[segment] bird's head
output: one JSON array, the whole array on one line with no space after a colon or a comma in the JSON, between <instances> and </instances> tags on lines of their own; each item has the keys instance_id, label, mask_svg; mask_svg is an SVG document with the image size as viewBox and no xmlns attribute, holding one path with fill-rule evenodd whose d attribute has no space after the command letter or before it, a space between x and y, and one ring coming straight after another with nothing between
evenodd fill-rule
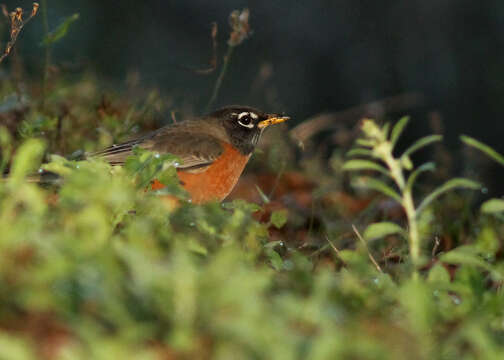
<instances>
[{"instance_id":1,"label":"bird's head","mask_svg":"<svg viewBox=\"0 0 504 360\"><path fill-rule=\"evenodd\" d=\"M250 154L255 148L264 129L271 125L281 123L289 119L289 117L271 113L266 113L260 110L251 107L234 105L221 108L209 115L214 119L218 120L225 130L230 142L234 146L244 154Z\"/></svg>"}]
</instances>

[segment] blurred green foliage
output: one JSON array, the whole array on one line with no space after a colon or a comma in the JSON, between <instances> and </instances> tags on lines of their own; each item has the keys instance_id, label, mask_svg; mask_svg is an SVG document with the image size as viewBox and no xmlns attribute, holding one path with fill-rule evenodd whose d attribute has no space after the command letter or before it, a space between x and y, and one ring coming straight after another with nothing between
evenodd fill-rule
<instances>
[{"instance_id":1,"label":"blurred green foliage","mask_svg":"<svg viewBox=\"0 0 504 360\"><path fill-rule=\"evenodd\" d=\"M289 224L288 213L282 209L273 213L269 222L259 222L252 215L263 207L243 201L196 206L186 202L177 180L173 165L176 159L169 155L158 157L146 151L137 151L123 168L113 168L101 161L71 161L59 156L51 156L50 161L41 165L48 142L32 136L38 133L37 127L26 133L29 117L19 125L22 142L14 144L6 129L1 130L2 154L7 155L16 147L9 178L0 185L0 357L7 359L158 359L162 358L269 359L404 359L405 354L412 359L496 359L504 356L504 295L501 288L504 264L500 259L502 223L484 214L472 234L474 245L459 247L444 254L417 279L412 280L407 272L381 273L372 265L363 247L326 252L326 257L313 256L292 247L282 252L278 243L270 242L270 226L281 228ZM61 175L61 187L41 186L25 180L41 167ZM170 186L159 192L144 191L152 178L161 178ZM179 198L179 206L172 206L163 199L168 194ZM388 228L379 230L381 235L395 233Z\"/></svg>"},{"instance_id":2,"label":"blurred green foliage","mask_svg":"<svg viewBox=\"0 0 504 360\"><path fill-rule=\"evenodd\" d=\"M27 88L5 80L0 89L0 170L10 172L0 183L0 359L405 359L498 359L504 357L504 309L502 245L504 221L488 204L483 213L473 209L471 197L454 193L428 204L417 221L425 261L413 280L402 212L395 216L378 210L385 203L358 190L344 195L346 180L339 167L313 171L322 160L316 153L309 161L311 168L290 164L270 167L296 171L315 183L307 201L293 189L285 202L296 206L280 206L277 198L257 187L261 204L239 200L196 206L187 201L187 195L179 185L174 166L177 159L169 154L160 156L138 149L123 167L112 167L98 160L81 160L82 152L95 150L157 126L171 101L156 91L146 91L133 84L123 93L111 93L91 75L85 74L71 80L53 75L43 92L35 85ZM282 164L284 150L293 150L285 142L253 157ZM354 160L351 168L387 172L379 162ZM389 195L396 192L377 178L367 178L367 187ZM364 234L367 244L345 234L352 224L368 226ZM40 185L32 181L42 169L59 175L59 180ZM160 191L146 191L154 177L168 186ZM443 249L428 249L436 235L445 236ZM395 144L406 121L402 120L391 133L390 141ZM415 167L408 155L399 163L406 171ZM342 152L335 152L331 164L343 164ZM371 252L377 257L380 269L369 260ZM411 153L437 137L410 148ZM433 194L427 183L421 193ZM364 147L355 155L370 155ZM435 170L430 162L422 170Z\"/></svg>"}]
</instances>

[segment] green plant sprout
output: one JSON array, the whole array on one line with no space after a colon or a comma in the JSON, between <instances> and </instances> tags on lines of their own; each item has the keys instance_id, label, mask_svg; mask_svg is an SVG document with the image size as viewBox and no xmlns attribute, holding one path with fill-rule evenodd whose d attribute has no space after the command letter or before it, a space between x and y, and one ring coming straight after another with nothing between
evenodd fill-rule
<instances>
[{"instance_id":1,"label":"green plant sprout","mask_svg":"<svg viewBox=\"0 0 504 360\"><path fill-rule=\"evenodd\" d=\"M479 189L480 185L473 181L463 178L455 178L448 181L423 198L419 205L415 205L413 193L413 187L419 175L427 171L432 171L436 168L434 162L428 162L415 168L410 157L413 153L435 142L442 140L442 135L432 135L421 138L415 142L398 157L394 156L394 149L402 132L409 121L409 117L402 117L390 131L390 124L386 123L383 127L378 126L372 119L365 119L362 124L363 137L357 140L357 146L349 151L347 157L364 157L369 159L351 159L344 163L343 170L353 171L360 170L370 170L375 171L391 179L395 184L396 189L388 185L383 181L374 177L365 177L360 179L360 186L381 192L399 203L404 210L407 218L408 228L406 232L395 223L385 222L370 224L364 233L364 238L368 239L382 237L392 234L405 234L408 240L410 256L416 278L418 269L421 264L421 240L418 224L419 215L437 198L446 192L456 188Z\"/></svg>"},{"instance_id":2,"label":"green plant sprout","mask_svg":"<svg viewBox=\"0 0 504 360\"><path fill-rule=\"evenodd\" d=\"M45 51L44 68L42 89L44 94L42 98L43 102L45 101L45 95L47 91L47 87L50 73L52 59L51 52L52 46L66 36L69 29L72 24L79 19L80 15L75 13L65 18L63 22L53 30L49 31L48 11L47 0L41 0L42 6L42 15L44 34L41 45L45 47Z\"/></svg>"}]
</instances>

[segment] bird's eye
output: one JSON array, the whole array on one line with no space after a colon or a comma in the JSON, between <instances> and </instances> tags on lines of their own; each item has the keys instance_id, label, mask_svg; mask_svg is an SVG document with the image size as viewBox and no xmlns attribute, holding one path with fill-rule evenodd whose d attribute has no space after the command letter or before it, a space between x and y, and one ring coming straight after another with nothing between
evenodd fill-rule
<instances>
[{"instance_id":1,"label":"bird's eye","mask_svg":"<svg viewBox=\"0 0 504 360\"><path fill-rule=\"evenodd\" d=\"M250 113L246 112L242 112L244 113L240 113L237 118L240 125L250 129L254 127Z\"/></svg>"}]
</instances>

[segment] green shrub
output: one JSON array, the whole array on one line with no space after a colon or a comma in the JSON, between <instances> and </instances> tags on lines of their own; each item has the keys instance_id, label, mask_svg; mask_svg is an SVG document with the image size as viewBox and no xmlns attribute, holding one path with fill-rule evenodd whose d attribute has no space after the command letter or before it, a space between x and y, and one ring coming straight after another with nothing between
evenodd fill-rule
<instances>
[{"instance_id":1,"label":"green shrub","mask_svg":"<svg viewBox=\"0 0 504 360\"><path fill-rule=\"evenodd\" d=\"M432 259L433 263L412 280L407 272L388 274L388 266L378 271L362 248L326 252L330 262L289 246L284 253L270 239L268 228L289 226L285 212L275 212L269 223L259 223L252 215L262 207L244 201L196 206L185 201L185 195L178 185L171 156L157 157L148 152L137 152L124 168L113 168L101 161L70 161L54 155L42 168L61 175L60 184L41 186L25 180L40 167L45 147L41 140L29 139L17 147L9 179L0 184L0 353L2 358L15 359L58 358L64 359L161 358L326 359L330 358L391 359L415 358L420 359L494 359L504 355L504 298L500 289L504 267L499 257L502 223L483 219L474 232L474 244L457 248ZM169 186L161 192L144 191L153 177L162 178ZM390 228L380 229L376 226L364 234L367 241L390 233ZM175 207L162 199L168 193L180 199L180 205ZM2 136L3 151L9 150L9 136Z\"/></svg>"}]
</instances>

